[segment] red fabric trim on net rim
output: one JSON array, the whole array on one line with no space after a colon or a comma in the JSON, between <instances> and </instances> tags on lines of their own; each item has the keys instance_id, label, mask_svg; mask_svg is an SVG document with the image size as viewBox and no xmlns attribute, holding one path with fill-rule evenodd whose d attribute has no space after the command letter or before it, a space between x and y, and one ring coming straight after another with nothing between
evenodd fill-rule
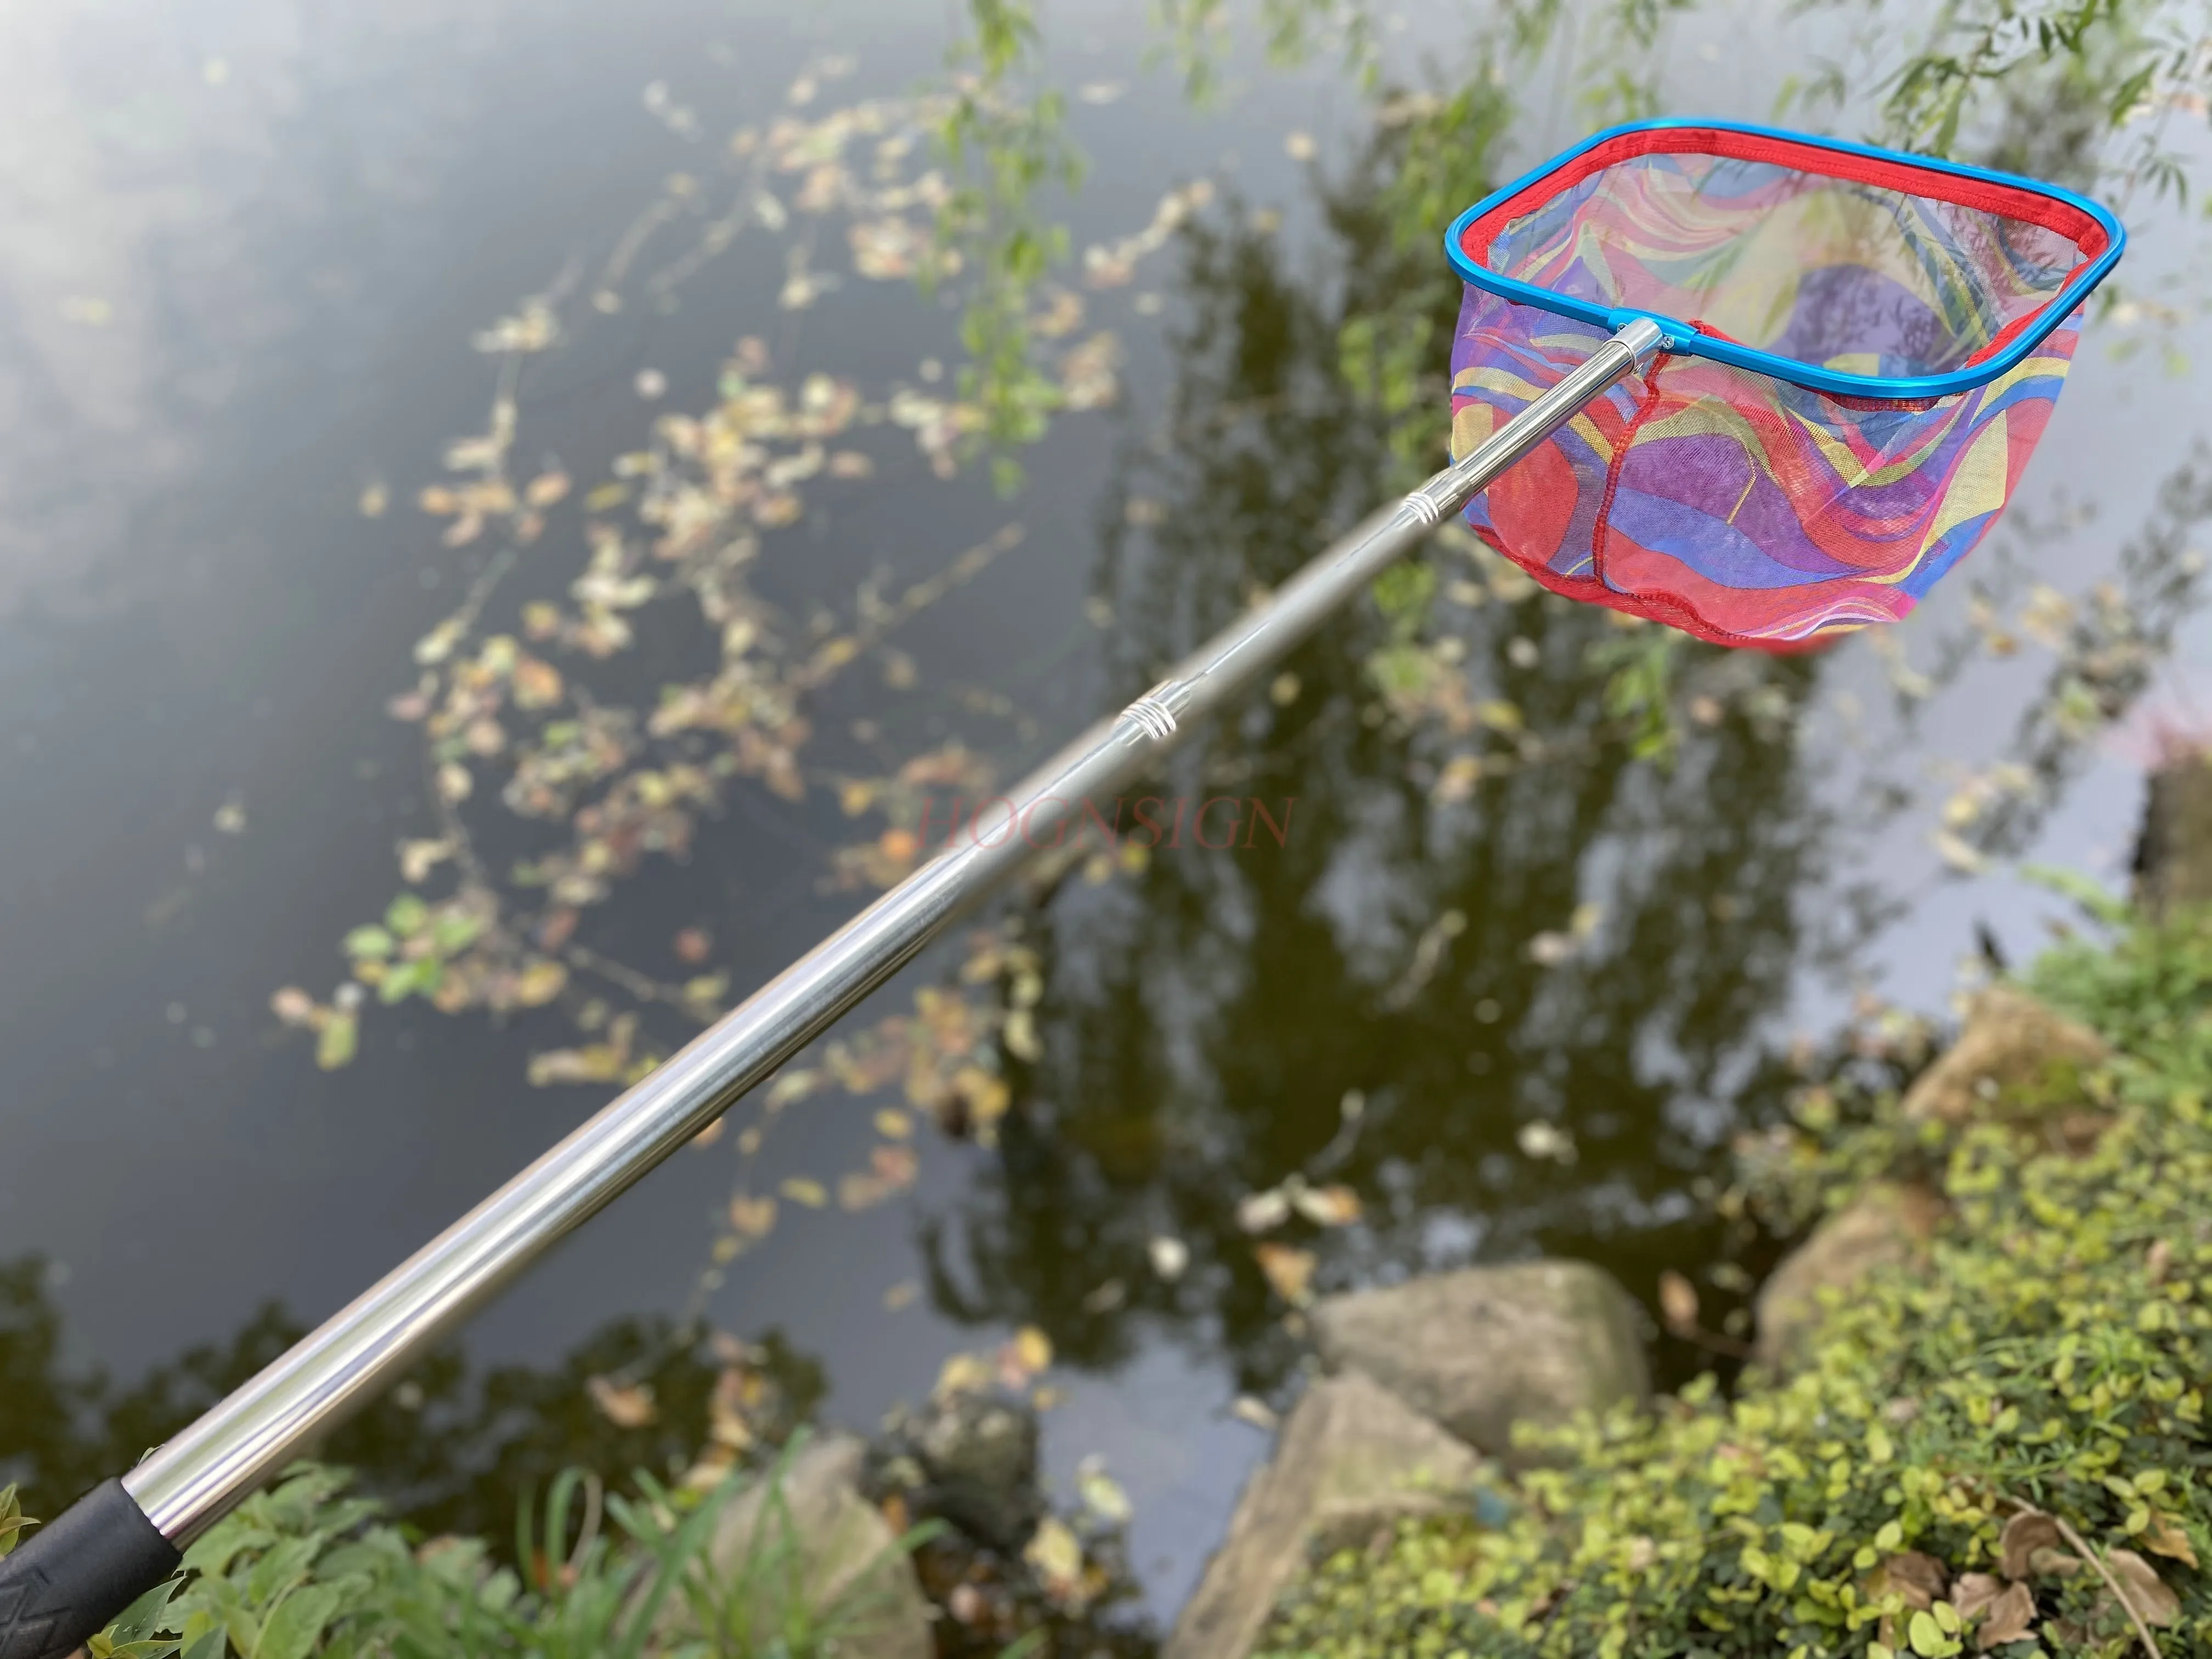
<instances>
[{"instance_id":1,"label":"red fabric trim on net rim","mask_svg":"<svg viewBox=\"0 0 2212 1659\"><path fill-rule=\"evenodd\" d=\"M2063 201L2028 189L1959 175L1899 161L1838 151L1816 143L1724 130L1671 127L1622 132L1541 178L1466 226L1460 246L1474 264L1486 265L1490 245L1503 225L1616 162L1654 155L1696 154L1769 164L1948 203L2039 226L2069 238L2087 261L2104 252L2108 238L2094 216Z\"/></svg>"}]
</instances>

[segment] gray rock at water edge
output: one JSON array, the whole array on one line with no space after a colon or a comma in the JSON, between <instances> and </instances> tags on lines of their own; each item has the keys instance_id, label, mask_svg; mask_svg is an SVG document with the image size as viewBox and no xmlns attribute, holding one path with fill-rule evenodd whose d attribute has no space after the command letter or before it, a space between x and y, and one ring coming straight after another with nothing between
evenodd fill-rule
<instances>
[{"instance_id":1,"label":"gray rock at water edge","mask_svg":"<svg viewBox=\"0 0 2212 1659\"><path fill-rule=\"evenodd\" d=\"M1877 1269L1912 1266L1925 1259L1928 1243L1946 1210L1942 1196L1923 1186L1887 1182L1873 1185L1850 1203L1824 1218L1802 1245L1784 1258L1762 1285L1754 1302L1758 1328L1753 1357L1770 1365L1790 1369L1808 1360L1820 1325L1828 1310L1820 1296L1824 1290L1844 1295Z\"/></svg>"},{"instance_id":2,"label":"gray rock at water edge","mask_svg":"<svg viewBox=\"0 0 2212 1659\"><path fill-rule=\"evenodd\" d=\"M1316 1347L1329 1369L1358 1368L1472 1445L1511 1461L1513 1424L1563 1425L1581 1409L1598 1410L1648 1397L1649 1385L1638 1311L1615 1280L1595 1265L1565 1261L1543 1261L1505 1266L1472 1267L1416 1279L1401 1285L1327 1297L1310 1311Z\"/></svg>"},{"instance_id":3,"label":"gray rock at water edge","mask_svg":"<svg viewBox=\"0 0 2212 1659\"><path fill-rule=\"evenodd\" d=\"M2080 1105L2083 1077L2110 1060L2111 1049L2095 1032L2014 986L1997 984L1976 997L1959 1036L1910 1087L1901 1105L1907 1119L1932 1119L1954 1126L1996 1116L2020 1119Z\"/></svg>"},{"instance_id":4,"label":"gray rock at water edge","mask_svg":"<svg viewBox=\"0 0 2212 1659\"><path fill-rule=\"evenodd\" d=\"M921 1591L911 1561L881 1513L862 1496L857 1485L866 1448L851 1435L830 1435L812 1440L791 1458L777 1484L763 1479L731 1501L717 1526L710 1556L715 1572L750 1623L750 1650L763 1650L787 1626L793 1590L823 1637L822 1650L840 1659L929 1659L934 1650L931 1611ZM669 1616L672 1626L694 1623L688 1611Z\"/></svg>"},{"instance_id":5,"label":"gray rock at water edge","mask_svg":"<svg viewBox=\"0 0 2212 1659\"><path fill-rule=\"evenodd\" d=\"M918 1409L902 1410L887 1425L884 1449L890 1454L889 1464L909 1463L921 1478L920 1486L906 1494L918 1511L942 1517L981 1543L1006 1553L1018 1551L1045 1511L1039 1481L1039 1427L1035 1412L1025 1401L988 1392L960 1390L932 1399Z\"/></svg>"},{"instance_id":6,"label":"gray rock at water edge","mask_svg":"<svg viewBox=\"0 0 2212 1659\"><path fill-rule=\"evenodd\" d=\"M1364 1375L1352 1371L1316 1382L1303 1395L1284 1426L1274 1455L1247 1484L1226 1536L1165 1644L1161 1659L1243 1659L1255 1645L1279 1596L1308 1561L1370 1540L1380 1528L1401 1518L1463 1511L1482 1465L1468 1448Z\"/></svg>"},{"instance_id":7,"label":"gray rock at water edge","mask_svg":"<svg viewBox=\"0 0 2212 1659\"><path fill-rule=\"evenodd\" d=\"M2154 916L2166 917L2183 909L2212 904L2212 754L2197 750L2169 762L2152 772L2135 861L2138 899Z\"/></svg>"}]
</instances>

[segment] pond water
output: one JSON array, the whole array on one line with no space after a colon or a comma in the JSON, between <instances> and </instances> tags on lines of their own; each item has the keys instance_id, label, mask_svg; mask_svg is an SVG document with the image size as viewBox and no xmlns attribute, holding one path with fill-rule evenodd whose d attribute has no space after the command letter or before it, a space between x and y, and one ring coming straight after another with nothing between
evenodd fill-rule
<instances>
[{"instance_id":1,"label":"pond water","mask_svg":"<svg viewBox=\"0 0 2212 1659\"><path fill-rule=\"evenodd\" d=\"M889 100L846 161L869 189L911 183L927 149L873 151L922 118L900 100L942 58L947 22L933 8L227 3L21 11L4 24L15 143L0 157L0 1468L59 1485L141 1443L285 1323L333 1310L593 1109L611 1085L529 1081L666 1051L694 1028L671 986L725 1006L830 930L896 861L908 760L939 757L939 801L1003 782L1285 574L1386 487L1384 440L1337 376L1339 329L1364 284L1399 270L1365 209L1386 144L1373 105L1327 57L1295 70L1228 47L1227 82L1192 106L1128 8L1054 17L1050 61L1091 162L1073 244L1133 263L1073 295L1113 392L1025 452L1019 492L993 490L986 468L933 466L928 411L953 394L959 316L944 295L855 270L847 226L881 222L805 204L777 118L800 124ZM1268 1232L1320 1290L1541 1249L1599 1260L1650 1304L1662 1268L1699 1269L1722 1252L1708 1213L1730 1133L1779 1108L1799 1032L1824 1033L1871 988L1936 1016L1974 956L2018 960L2064 906L2016 874L2018 859L2124 880L2142 769L2161 726L2191 720L2187 672L2121 653L2084 666L2068 631L2116 584L2116 605L2175 630L2168 656L2202 662L2190 534L2211 506L2185 355L2198 346L2197 231L2147 201L2127 271L2131 308L2085 337L2074 381L2009 524L1898 637L1789 663L1687 660L1682 751L1670 769L1633 759L1586 664L1602 619L1533 598L1459 547L1439 552L1438 633L1486 714L1393 712L1369 678L1388 627L1365 612L1305 650L1273 696L1206 735L1160 792L1282 805L1282 844L1065 872L986 914L1002 959L969 980L972 940L948 939L845 1023L848 1042L921 996L989 1039L955 1050L1001 1085L933 1102L965 1134L903 1114L902 1065L859 1096L826 1087L781 1108L757 1144L750 1104L562 1249L471 1326L460 1351L545 1458L605 1451L583 1378L652 1368L665 1323L779 1338L787 1377L856 1425L927 1389L951 1358L1024 1328L1050 1340L1048 1463L1061 1487L1096 1453L1135 1506L1131 1557L1153 1616L1171 1615L1267 1439L1238 1413L1294 1388L1300 1349L1237 1202L1286 1178L1357 1194L1360 1215L1293 1216ZM271 994L297 986L326 1023L343 940L405 888L394 847L450 842L454 820L519 906L544 890L508 882L561 837L501 803L512 752L486 738L464 800L390 708L430 668L418 643L482 594L482 624L556 665L566 708L652 711L663 684L712 676L725 621L648 562L652 603L611 605L635 639L595 657L530 604L583 614L588 521L644 539L617 461L730 392L849 382L864 415L828 441L864 457L758 516L746 618L777 642L807 726L799 787L772 760L717 778L679 859L649 853L545 951L568 982L544 1006L445 1014L419 998L359 1010L358 1056L331 1071ZM512 518L450 546L452 441L484 431L502 359L470 343L550 293L560 317L550 349L515 358L512 477L573 485L519 537ZM1750 8L1688 19L1672 40L1669 106L1759 118L1788 54L1785 25ZM1498 166L1524 165L1589 125L1569 97L1534 100ZM393 1487L461 1510L402 1421L354 1455L388 1453ZM1461 17L1409 12L1385 61L1415 80ZM465 860L449 850L418 872L434 901ZM1685 1343L1656 1350L1668 1380L1710 1362Z\"/></svg>"}]
</instances>

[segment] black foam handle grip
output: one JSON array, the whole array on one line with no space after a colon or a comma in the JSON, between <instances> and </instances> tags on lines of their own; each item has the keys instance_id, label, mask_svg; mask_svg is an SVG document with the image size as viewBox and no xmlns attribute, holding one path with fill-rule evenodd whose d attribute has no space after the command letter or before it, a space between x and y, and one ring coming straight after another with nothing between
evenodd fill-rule
<instances>
[{"instance_id":1,"label":"black foam handle grip","mask_svg":"<svg viewBox=\"0 0 2212 1659\"><path fill-rule=\"evenodd\" d=\"M151 1523L118 1480L111 1480L86 1495L52 1522L32 1530L21 1546L0 1561L0 1659L64 1659L145 1593L163 1583L177 1570L180 1554Z\"/></svg>"}]
</instances>

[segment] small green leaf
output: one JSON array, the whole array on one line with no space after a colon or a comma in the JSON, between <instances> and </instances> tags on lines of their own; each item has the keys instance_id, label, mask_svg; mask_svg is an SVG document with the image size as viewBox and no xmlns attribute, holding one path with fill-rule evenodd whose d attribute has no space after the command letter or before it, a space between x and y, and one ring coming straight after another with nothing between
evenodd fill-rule
<instances>
[{"instance_id":1,"label":"small green leaf","mask_svg":"<svg viewBox=\"0 0 2212 1659\"><path fill-rule=\"evenodd\" d=\"M391 933L380 926L371 924L355 928L345 936L343 947L347 956L356 960L367 959L380 960L388 957L395 949L395 942Z\"/></svg>"},{"instance_id":2,"label":"small green leaf","mask_svg":"<svg viewBox=\"0 0 2212 1659\"><path fill-rule=\"evenodd\" d=\"M348 1010L334 1010L323 1023L319 1034L316 1054L317 1065L324 1070L338 1070L349 1063L357 1053L358 1024L356 1014Z\"/></svg>"},{"instance_id":3,"label":"small green leaf","mask_svg":"<svg viewBox=\"0 0 2212 1659\"><path fill-rule=\"evenodd\" d=\"M327 1584L309 1584L293 1592L278 1603L263 1626L260 1643L249 1659L306 1659L341 1606L342 1592L337 1587Z\"/></svg>"}]
</instances>

